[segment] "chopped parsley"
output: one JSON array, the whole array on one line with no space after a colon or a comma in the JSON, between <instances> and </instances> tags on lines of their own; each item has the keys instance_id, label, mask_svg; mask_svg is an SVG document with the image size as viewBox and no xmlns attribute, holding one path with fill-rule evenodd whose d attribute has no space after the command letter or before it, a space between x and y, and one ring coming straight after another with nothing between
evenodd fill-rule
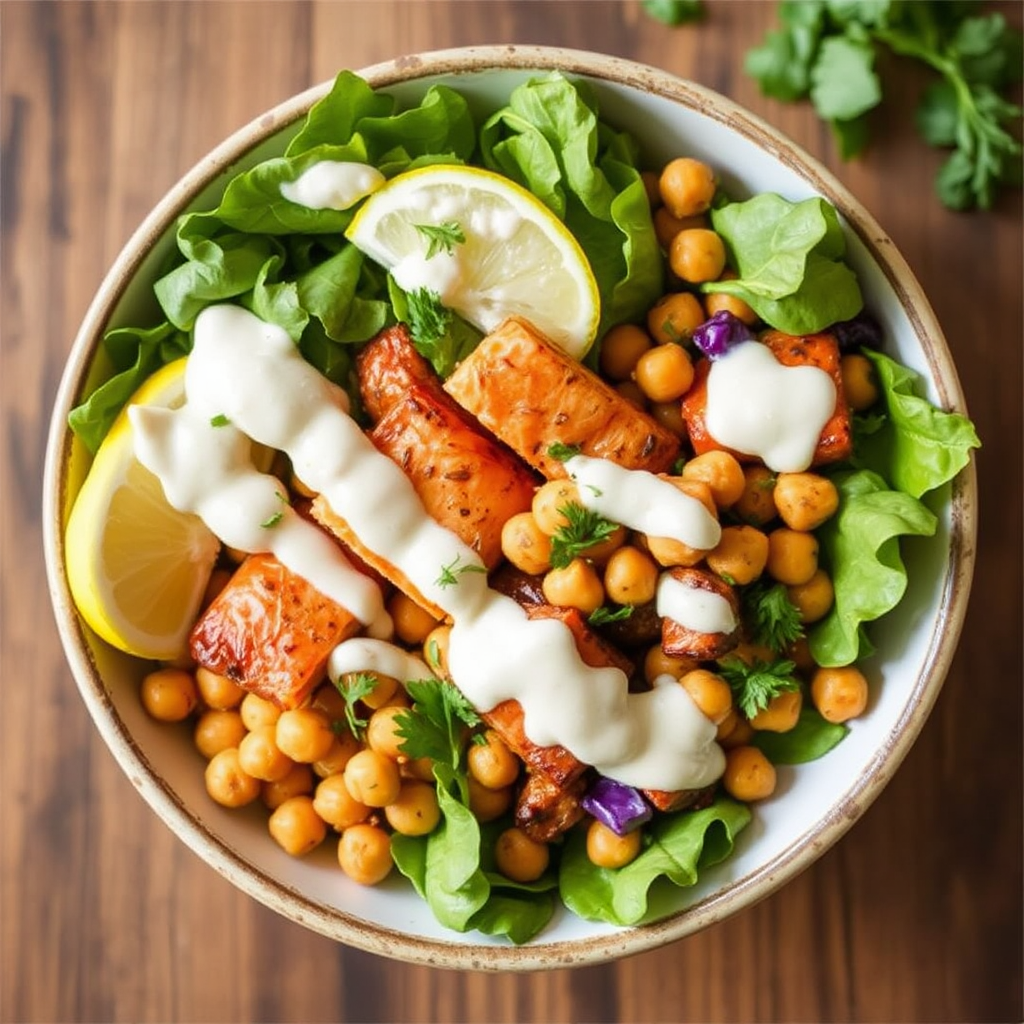
<instances>
[{"instance_id":1,"label":"chopped parsley","mask_svg":"<svg viewBox=\"0 0 1024 1024\"><path fill-rule=\"evenodd\" d=\"M551 537L551 563L553 568L565 568L588 549L603 542L613 535L618 528L617 524L608 520L577 502L568 502L557 509L568 521Z\"/></svg>"},{"instance_id":2,"label":"chopped parsley","mask_svg":"<svg viewBox=\"0 0 1024 1024\"><path fill-rule=\"evenodd\" d=\"M279 525L283 518L283 513L279 511L275 512L260 523L261 528L270 529Z\"/></svg>"},{"instance_id":3,"label":"chopped parsley","mask_svg":"<svg viewBox=\"0 0 1024 1024\"><path fill-rule=\"evenodd\" d=\"M583 449L578 445L571 445L560 442L555 442L548 447L547 452L548 456L560 462L565 462L574 457L581 454Z\"/></svg>"},{"instance_id":4,"label":"chopped parsley","mask_svg":"<svg viewBox=\"0 0 1024 1024\"><path fill-rule=\"evenodd\" d=\"M486 574L487 570L483 565L468 563L460 565L462 555L457 555L455 559L447 565L442 565L439 576L435 581L435 585L445 588L458 584L460 577L465 573L482 573Z\"/></svg>"},{"instance_id":5,"label":"chopped parsley","mask_svg":"<svg viewBox=\"0 0 1024 1024\"><path fill-rule=\"evenodd\" d=\"M771 583L763 579L755 582L743 590L741 595L742 617L748 625L753 643L767 648L779 654L804 635L799 609L790 601L786 587L781 583Z\"/></svg>"},{"instance_id":6,"label":"chopped parsley","mask_svg":"<svg viewBox=\"0 0 1024 1024\"><path fill-rule=\"evenodd\" d=\"M719 674L726 680L733 692L735 704L747 719L755 717L758 712L765 709L774 697L784 692L799 690L799 682L794 674L795 663L786 659L768 663L756 658L750 666L736 656L724 658L718 665Z\"/></svg>"},{"instance_id":7,"label":"chopped parsley","mask_svg":"<svg viewBox=\"0 0 1024 1024\"><path fill-rule=\"evenodd\" d=\"M460 225L453 221L437 225L423 224L415 224L414 227L426 238L428 243L425 258L429 260L442 251L450 255L455 245L465 243L466 239L463 231Z\"/></svg>"},{"instance_id":8,"label":"chopped parsley","mask_svg":"<svg viewBox=\"0 0 1024 1024\"><path fill-rule=\"evenodd\" d=\"M589 625L598 626L610 623L626 620L631 616L634 610L634 605L623 605L615 609L611 609L606 606L601 606L596 609L589 615L587 620Z\"/></svg>"},{"instance_id":9,"label":"chopped parsley","mask_svg":"<svg viewBox=\"0 0 1024 1024\"><path fill-rule=\"evenodd\" d=\"M231 421L225 414L221 413L210 418L210 425L214 427L221 427L229 425Z\"/></svg>"},{"instance_id":10,"label":"chopped parsley","mask_svg":"<svg viewBox=\"0 0 1024 1024\"><path fill-rule=\"evenodd\" d=\"M362 740L368 721L358 716L356 712L356 706L357 702L370 695L377 686L378 680L373 673L360 673L341 676L333 683L345 702L345 718L348 729L357 740Z\"/></svg>"}]
</instances>

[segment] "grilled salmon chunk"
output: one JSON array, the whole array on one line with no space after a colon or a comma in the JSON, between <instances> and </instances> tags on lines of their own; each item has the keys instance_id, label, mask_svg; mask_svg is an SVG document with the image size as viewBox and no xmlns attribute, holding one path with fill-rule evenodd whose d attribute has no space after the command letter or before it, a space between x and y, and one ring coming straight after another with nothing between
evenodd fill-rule
<instances>
[{"instance_id":1,"label":"grilled salmon chunk","mask_svg":"<svg viewBox=\"0 0 1024 1024\"><path fill-rule=\"evenodd\" d=\"M633 405L591 371L555 347L525 321L512 316L485 338L444 383L445 390L483 425L548 479L566 476L564 464L547 453L555 443L578 447L584 455L606 458L626 468L648 470L655 473L668 470L678 455L680 444L676 436Z\"/></svg>"},{"instance_id":2,"label":"grilled salmon chunk","mask_svg":"<svg viewBox=\"0 0 1024 1024\"><path fill-rule=\"evenodd\" d=\"M550 843L584 817L581 801L586 788L586 779L578 778L566 785L558 785L542 773L531 773L527 778L517 799L514 815L516 825L536 842Z\"/></svg>"},{"instance_id":3,"label":"grilled salmon chunk","mask_svg":"<svg viewBox=\"0 0 1024 1024\"><path fill-rule=\"evenodd\" d=\"M377 422L415 384L432 384L441 389L440 380L430 365L415 348L406 325L401 323L383 330L366 344L356 357L356 372L361 398L370 420Z\"/></svg>"},{"instance_id":4,"label":"grilled salmon chunk","mask_svg":"<svg viewBox=\"0 0 1024 1024\"><path fill-rule=\"evenodd\" d=\"M740 632L738 626L730 632L703 632L684 625L666 616L662 620L662 648L665 653L674 657L692 658L700 661L717 659L738 645ZM700 569L676 567L669 570L669 574L677 581L689 587L722 596L730 605L737 622L739 622L739 602L734 589L717 575Z\"/></svg>"},{"instance_id":5,"label":"grilled salmon chunk","mask_svg":"<svg viewBox=\"0 0 1024 1024\"><path fill-rule=\"evenodd\" d=\"M361 624L347 611L269 554L250 554L194 626L190 638L190 651L197 664L219 675L226 676L245 689L285 709L298 707L323 677L328 658L334 647L360 630Z\"/></svg>"}]
</instances>

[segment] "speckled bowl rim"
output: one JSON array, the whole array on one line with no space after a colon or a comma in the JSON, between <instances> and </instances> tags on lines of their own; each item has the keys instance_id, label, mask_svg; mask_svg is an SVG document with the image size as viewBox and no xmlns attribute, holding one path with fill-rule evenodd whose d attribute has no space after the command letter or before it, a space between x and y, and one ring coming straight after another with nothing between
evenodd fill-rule
<instances>
[{"instance_id":1,"label":"speckled bowl rim","mask_svg":"<svg viewBox=\"0 0 1024 1024\"><path fill-rule=\"evenodd\" d=\"M949 553L942 585L941 606L923 665L900 718L866 770L833 809L780 854L717 893L652 924L567 942L504 946L451 943L380 927L322 906L255 868L237 851L213 837L153 769L114 708L93 659L69 593L64 568L62 522L71 440L66 424L107 323L148 250L208 184L251 149L304 115L332 84L325 82L290 98L234 133L195 165L153 209L122 250L91 303L72 347L57 396L49 434L44 479L44 543L49 587L60 636L80 692L105 742L142 796L171 829L216 870L248 894L290 919L345 944L406 962L461 969L529 971L600 963L650 950L692 934L770 895L831 847L878 796L912 746L937 697L954 654L965 617L975 558L977 519L977 484L973 462L953 485ZM377 88L431 76L463 74L491 69L558 70L625 85L672 100L727 125L800 174L839 208L891 285L919 341L942 406L964 411L965 403L950 352L930 306L907 264L873 218L833 175L781 133L720 94L657 69L621 58L575 50L540 46L499 45L440 50L379 63L358 72Z\"/></svg>"}]
</instances>

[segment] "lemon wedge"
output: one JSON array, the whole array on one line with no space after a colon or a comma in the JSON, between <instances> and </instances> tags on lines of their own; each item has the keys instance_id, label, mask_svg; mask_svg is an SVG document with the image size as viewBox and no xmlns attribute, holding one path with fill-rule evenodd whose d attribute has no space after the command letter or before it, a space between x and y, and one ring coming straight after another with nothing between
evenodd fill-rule
<instances>
[{"instance_id":1,"label":"lemon wedge","mask_svg":"<svg viewBox=\"0 0 1024 1024\"><path fill-rule=\"evenodd\" d=\"M346 237L362 252L388 269L406 293L425 288L437 294L441 303L483 331L489 332L509 315L520 315L574 358L582 358L594 342L600 315L599 291L587 257L570 231L542 202L525 189L496 173L467 166L437 165L401 173L367 199L346 231Z\"/></svg>"},{"instance_id":2,"label":"lemon wedge","mask_svg":"<svg viewBox=\"0 0 1024 1024\"><path fill-rule=\"evenodd\" d=\"M135 459L131 422L123 409L101 445L72 508L65 534L66 567L71 594L83 619L100 637L119 649L143 658L170 659L183 652L219 549L219 541L198 517L175 510L166 500L159 479ZM163 367L143 384L127 404L173 407L183 405L185 357Z\"/></svg>"}]
</instances>

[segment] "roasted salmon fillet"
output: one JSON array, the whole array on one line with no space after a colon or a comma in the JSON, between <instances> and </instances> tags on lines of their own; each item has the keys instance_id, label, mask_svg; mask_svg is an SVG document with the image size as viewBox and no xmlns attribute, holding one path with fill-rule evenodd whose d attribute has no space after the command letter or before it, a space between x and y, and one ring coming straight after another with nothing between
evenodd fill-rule
<instances>
[{"instance_id":1,"label":"roasted salmon fillet","mask_svg":"<svg viewBox=\"0 0 1024 1024\"><path fill-rule=\"evenodd\" d=\"M377 421L416 384L434 384L440 391L441 383L430 364L416 350L406 325L400 323L383 330L367 343L356 357L356 374L360 393L365 410L373 422Z\"/></svg>"},{"instance_id":2,"label":"roasted salmon fillet","mask_svg":"<svg viewBox=\"0 0 1024 1024\"><path fill-rule=\"evenodd\" d=\"M674 657L692 658L699 661L712 660L722 656L738 644L740 635L739 627L728 633L718 632L710 633L692 629L666 616L662 620L662 648L665 653ZM694 568L674 567L668 573L676 580L688 587L718 595L728 602L738 623L739 619L739 602L733 587L714 573Z\"/></svg>"},{"instance_id":3,"label":"roasted salmon fillet","mask_svg":"<svg viewBox=\"0 0 1024 1024\"><path fill-rule=\"evenodd\" d=\"M555 443L578 447L584 455L606 458L626 468L660 472L669 470L679 453L679 439L577 361L556 348L524 320L512 316L481 341L444 384L445 390L484 426L548 479L566 476L563 463L548 453Z\"/></svg>"},{"instance_id":4,"label":"roasted salmon fillet","mask_svg":"<svg viewBox=\"0 0 1024 1024\"><path fill-rule=\"evenodd\" d=\"M241 687L285 709L299 706L323 677L328 658L334 647L360 630L361 624L346 610L268 553L248 556L194 626L190 636L190 652L198 665L238 683Z\"/></svg>"}]
</instances>

